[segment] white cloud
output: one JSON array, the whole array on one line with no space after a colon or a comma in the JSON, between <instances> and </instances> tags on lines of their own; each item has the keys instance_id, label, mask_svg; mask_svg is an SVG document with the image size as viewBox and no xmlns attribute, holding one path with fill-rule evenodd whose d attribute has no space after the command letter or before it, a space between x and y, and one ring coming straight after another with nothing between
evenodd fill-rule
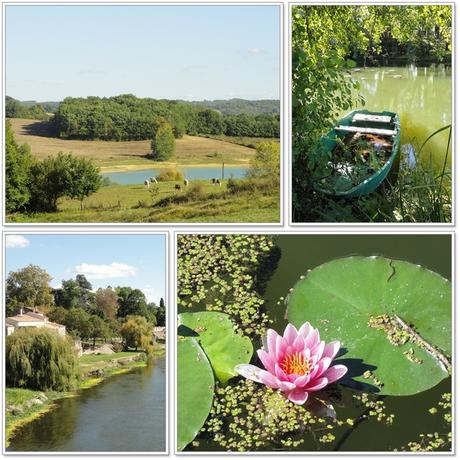
<instances>
[{"instance_id":1,"label":"white cloud","mask_svg":"<svg viewBox=\"0 0 460 460\"><path fill-rule=\"evenodd\" d=\"M18 235L6 235L6 248L24 248L30 245L30 241L26 238L24 236Z\"/></svg>"},{"instance_id":2,"label":"white cloud","mask_svg":"<svg viewBox=\"0 0 460 460\"><path fill-rule=\"evenodd\" d=\"M137 272L137 268L123 263L112 262L110 265L106 265L102 264L100 265L83 263L75 267L75 271L80 274L84 274L88 279L97 279L120 278L134 276Z\"/></svg>"},{"instance_id":3,"label":"white cloud","mask_svg":"<svg viewBox=\"0 0 460 460\"><path fill-rule=\"evenodd\" d=\"M145 296L148 302L154 302L158 300L156 294L155 296L155 291L152 287L151 285L146 285L141 289Z\"/></svg>"},{"instance_id":4,"label":"white cloud","mask_svg":"<svg viewBox=\"0 0 460 460\"><path fill-rule=\"evenodd\" d=\"M255 47L248 49L248 52L253 55L259 54L262 51L259 48Z\"/></svg>"}]
</instances>

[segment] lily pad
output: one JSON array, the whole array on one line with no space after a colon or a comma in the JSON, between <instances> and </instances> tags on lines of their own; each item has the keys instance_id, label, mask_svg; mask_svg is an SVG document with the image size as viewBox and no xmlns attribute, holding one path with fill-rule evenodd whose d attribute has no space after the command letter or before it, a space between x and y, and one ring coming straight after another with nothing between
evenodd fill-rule
<instances>
[{"instance_id":1,"label":"lily pad","mask_svg":"<svg viewBox=\"0 0 460 460\"><path fill-rule=\"evenodd\" d=\"M205 311L207 312L187 313L183 313L179 315L179 325L186 326L199 335L196 338L201 345L209 359L216 376L222 384L226 384L230 378L238 375L234 369L236 365L249 363L253 353L253 347L249 338L240 335L235 332L233 323L228 315L220 312Z\"/></svg>"},{"instance_id":2,"label":"lily pad","mask_svg":"<svg viewBox=\"0 0 460 460\"><path fill-rule=\"evenodd\" d=\"M214 392L214 378L212 369L206 355L196 340L191 337L182 337L178 339L177 356L177 370L178 374L177 389L177 425L178 429L177 442L177 447L179 451L183 450L188 444L194 440L205 421L211 408Z\"/></svg>"},{"instance_id":3,"label":"lily pad","mask_svg":"<svg viewBox=\"0 0 460 460\"><path fill-rule=\"evenodd\" d=\"M449 358L451 354L451 283L439 275L418 265L382 257L348 257L326 263L309 272L302 280L297 283L287 299L288 320L298 327L307 321L319 329L323 341L339 340L346 353L344 357L351 363L360 363L372 369L355 379L370 384L376 384L382 394L393 395L408 395L421 392L434 386L449 375L450 369Z\"/></svg>"}]
</instances>

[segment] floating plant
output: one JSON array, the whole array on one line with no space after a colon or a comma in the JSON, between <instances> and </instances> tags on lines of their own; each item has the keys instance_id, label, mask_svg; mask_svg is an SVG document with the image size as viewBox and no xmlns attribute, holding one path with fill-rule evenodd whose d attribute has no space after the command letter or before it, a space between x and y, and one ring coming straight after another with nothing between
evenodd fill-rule
<instances>
[{"instance_id":1,"label":"floating plant","mask_svg":"<svg viewBox=\"0 0 460 460\"><path fill-rule=\"evenodd\" d=\"M441 276L418 265L380 257L348 257L326 263L309 272L292 290L287 301L288 318L294 325L301 325L307 320L316 324L327 324L321 332L327 340L340 339L346 355L343 363L353 368L356 380L369 383L360 370L363 364L373 367L373 376L381 383L379 393L389 395L409 395L430 389L450 374L451 332L451 283Z\"/></svg>"}]
</instances>

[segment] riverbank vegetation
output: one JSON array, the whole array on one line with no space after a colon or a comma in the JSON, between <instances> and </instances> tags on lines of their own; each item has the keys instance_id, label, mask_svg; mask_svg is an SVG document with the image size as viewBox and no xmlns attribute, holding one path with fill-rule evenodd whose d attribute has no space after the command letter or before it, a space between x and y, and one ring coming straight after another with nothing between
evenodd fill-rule
<instances>
[{"instance_id":1,"label":"riverbank vegetation","mask_svg":"<svg viewBox=\"0 0 460 460\"><path fill-rule=\"evenodd\" d=\"M375 192L359 199L342 199L326 196L316 191L315 172L327 165L331 154L317 148L320 137L331 130L343 113L367 103L359 93L360 84L353 71L357 65L451 65L451 7L439 5L421 6L303 6L293 6L292 40L293 154L293 221L298 222L450 222L451 194L450 166L447 160L451 147L449 138L439 152L430 151L430 144L423 147L426 139L439 131L407 140L419 161L417 166L400 170L398 178L387 182ZM443 159L436 162L429 158L435 154ZM437 128L451 129L443 124ZM403 137L405 124L400 127ZM392 110L391 106L380 110ZM402 156L401 165L407 159Z\"/></svg>"}]
</instances>

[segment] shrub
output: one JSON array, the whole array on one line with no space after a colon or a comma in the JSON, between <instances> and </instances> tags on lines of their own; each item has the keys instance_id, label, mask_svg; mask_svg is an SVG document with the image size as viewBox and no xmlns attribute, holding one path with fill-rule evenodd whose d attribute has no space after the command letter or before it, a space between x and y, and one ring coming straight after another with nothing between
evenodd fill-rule
<instances>
[{"instance_id":1,"label":"shrub","mask_svg":"<svg viewBox=\"0 0 460 460\"><path fill-rule=\"evenodd\" d=\"M183 181L184 179L183 173L175 169L167 169L159 173L156 177L157 181L161 182L174 181Z\"/></svg>"},{"instance_id":2,"label":"shrub","mask_svg":"<svg viewBox=\"0 0 460 460\"><path fill-rule=\"evenodd\" d=\"M57 332L47 329L35 329L27 328L16 332L6 338L6 382L8 386L29 388L36 390L48 390L65 391L73 388L77 382L78 362L71 338L59 336Z\"/></svg>"}]
</instances>

